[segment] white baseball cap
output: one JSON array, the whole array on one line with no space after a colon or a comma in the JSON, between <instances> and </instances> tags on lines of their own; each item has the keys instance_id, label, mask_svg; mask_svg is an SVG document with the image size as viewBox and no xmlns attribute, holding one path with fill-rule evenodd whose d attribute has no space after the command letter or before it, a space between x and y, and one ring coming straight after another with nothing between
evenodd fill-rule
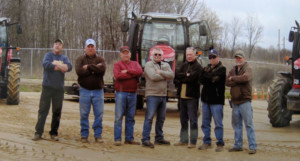
<instances>
[{"instance_id":1,"label":"white baseball cap","mask_svg":"<svg viewBox=\"0 0 300 161\"><path fill-rule=\"evenodd\" d=\"M86 47L91 44L94 46L96 46L96 44L95 40L91 39L87 39L85 43L85 47Z\"/></svg>"}]
</instances>

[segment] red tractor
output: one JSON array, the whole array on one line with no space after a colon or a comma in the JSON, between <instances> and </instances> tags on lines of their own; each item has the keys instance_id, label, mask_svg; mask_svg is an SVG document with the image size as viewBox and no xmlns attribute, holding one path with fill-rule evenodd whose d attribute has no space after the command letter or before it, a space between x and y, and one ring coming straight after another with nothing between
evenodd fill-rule
<instances>
[{"instance_id":1,"label":"red tractor","mask_svg":"<svg viewBox=\"0 0 300 161\"><path fill-rule=\"evenodd\" d=\"M9 23L10 19L2 17L0 17L0 98L6 98L7 100L7 104L11 105L15 105L19 104L20 81L20 58L18 57L19 53L19 48L17 47L12 47L9 43L8 27L17 24L17 33L20 34L22 33L22 28L20 24L16 23ZM17 49L17 57L13 57L13 49Z\"/></svg>"}]
</instances>

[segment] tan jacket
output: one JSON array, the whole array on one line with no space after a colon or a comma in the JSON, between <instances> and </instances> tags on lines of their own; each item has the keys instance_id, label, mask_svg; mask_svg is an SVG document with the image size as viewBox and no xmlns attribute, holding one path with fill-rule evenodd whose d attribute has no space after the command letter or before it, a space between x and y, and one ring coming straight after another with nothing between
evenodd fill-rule
<instances>
[{"instance_id":1,"label":"tan jacket","mask_svg":"<svg viewBox=\"0 0 300 161\"><path fill-rule=\"evenodd\" d=\"M171 69L169 64L164 62L161 62L161 65L160 65L154 61L148 61L145 65L144 72L146 80L146 89L145 96L167 96L167 80L172 80L174 77L174 73ZM156 68L161 70L159 75L155 71Z\"/></svg>"},{"instance_id":2,"label":"tan jacket","mask_svg":"<svg viewBox=\"0 0 300 161\"><path fill-rule=\"evenodd\" d=\"M251 101L252 97L252 70L247 62L246 61L239 71L237 71L237 66L234 66L232 70L229 73L229 74L226 79L226 86L227 86L231 87L230 91L232 104L233 103L236 104L240 104L244 103L248 101ZM231 80L229 80L229 77L231 77Z\"/></svg>"}]
</instances>

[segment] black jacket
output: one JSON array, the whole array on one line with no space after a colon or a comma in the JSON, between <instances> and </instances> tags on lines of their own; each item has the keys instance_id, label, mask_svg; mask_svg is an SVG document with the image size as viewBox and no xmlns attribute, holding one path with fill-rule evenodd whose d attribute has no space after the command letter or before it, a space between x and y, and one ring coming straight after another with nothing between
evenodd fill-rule
<instances>
[{"instance_id":1,"label":"black jacket","mask_svg":"<svg viewBox=\"0 0 300 161\"><path fill-rule=\"evenodd\" d=\"M194 62L185 62L181 65L179 70L175 72L175 79L177 79L179 81L177 94L180 96L181 88L181 87L183 83L187 84L186 89L186 96L188 97L199 98L200 96L200 86L199 77L203 68L202 67L198 62L196 59ZM187 77L186 73L190 73L190 75L191 76Z\"/></svg>"},{"instance_id":2,"label":"black jacket","mask_svg":"<svg viewBox=\"0 0 300 161\"><path fill-rule=\"evenodd\" d=\"M226 68L221 64L223 63L219 62L220 63L213 68L212 69L211 64L210 64L203 69L200 77L200 81L203 85L203 87L201 95L201 100L206 103L209 104L223 104L224 106L225 97L224 92L225 94L225 88L226 72Z\"/></svg>"}]
</instances>

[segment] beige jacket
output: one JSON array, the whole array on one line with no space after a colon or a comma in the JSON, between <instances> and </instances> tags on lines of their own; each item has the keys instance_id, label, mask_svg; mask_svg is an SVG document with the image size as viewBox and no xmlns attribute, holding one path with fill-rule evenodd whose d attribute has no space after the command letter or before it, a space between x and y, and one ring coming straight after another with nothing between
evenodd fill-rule
<instances>
[{"instance_id":1,"label":"beige jacket","mask_svg":"<svg viewBox=\"0 0 300 161\"><path fill-rule=\"evenodd\" d=\"M144 73L146 80L146 87L145 96L167 96L167 80L172 80L174 77L174 73L171 69L169 64L164 62L161 62L161 65L160 65L154 61L149 61L145 64ZM160 69L160 74L157 74L155 71L156 67L158 69Z\"/></svg>"}]
</instances>

